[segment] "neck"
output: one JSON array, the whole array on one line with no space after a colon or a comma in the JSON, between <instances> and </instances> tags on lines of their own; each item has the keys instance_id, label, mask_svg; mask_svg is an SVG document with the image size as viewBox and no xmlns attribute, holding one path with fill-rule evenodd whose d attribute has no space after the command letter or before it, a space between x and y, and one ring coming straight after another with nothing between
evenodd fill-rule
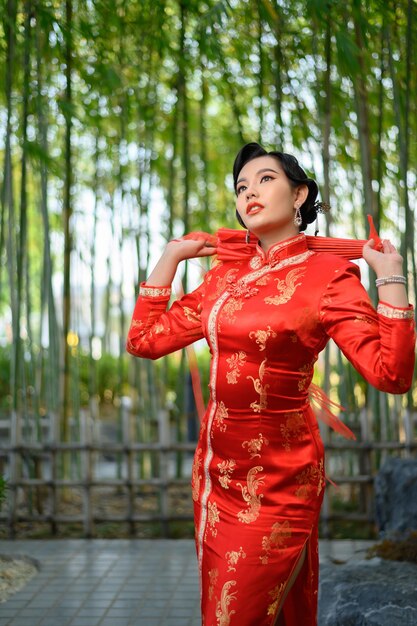
<instances>
[{"instance_id":1,"label":"neck","mask_svg":"<svg viewBox=\"0 0 417 626\"><path fill-rule=\"evenodd\" d=\"M265 253L274 245L289 238L294 237L300 233L298 228L291 224L284 228L283 228L278 231L268 232L259 236L259 242L261 246Z\"/></svg>"}]
</instances>

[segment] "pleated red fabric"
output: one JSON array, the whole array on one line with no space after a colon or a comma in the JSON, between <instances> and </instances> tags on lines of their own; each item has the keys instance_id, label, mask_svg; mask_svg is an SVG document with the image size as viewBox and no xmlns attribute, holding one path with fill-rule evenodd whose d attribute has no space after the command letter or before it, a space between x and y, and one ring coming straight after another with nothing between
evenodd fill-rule
<instances>
[{"instance_id":1,"label":"pleated red fabric","mask_svg":"<svg viewBox=\"0 0 417 626\"><path fill-rule=\"evenodd\" d=\"M360 281L359 267L340 256L312 250L304 233L274 245L267 254L255 243L246 244L234 234L224 230L217 232L217 261L196 290L173 303L167 312L171 288L143 284L134 311L126 348L132 355L155 359L205 337L211 351L210 399L202 421L192 472L192 494L194 505L197 555L200 573L202 625L207 626L272 626L281 609L286 626L317 626L318 557L318 521L325 485L324 450L316 418L310 403L314 362L331 337L359 372L375 387L391 393L406 393L412 382L415 337L412 307L398 308L380 302L376 311ZM295 583L287 595L288 582L305 548L307 556Z\"/></svg>"}]
</instances>

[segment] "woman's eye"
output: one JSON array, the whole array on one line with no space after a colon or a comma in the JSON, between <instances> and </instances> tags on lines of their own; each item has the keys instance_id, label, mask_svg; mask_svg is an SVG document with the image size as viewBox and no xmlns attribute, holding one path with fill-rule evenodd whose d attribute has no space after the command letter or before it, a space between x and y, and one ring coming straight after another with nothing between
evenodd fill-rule
<instances>
[{"instance_id":1,"label":"woman's eye","mask_svg":"<svg viewBox=\"0 0 417 626\"><path fill-rule=\"evenodd\" d=\"M261 179L261 182L266 179L268 179L272 180L272 176L268 175L264 175Z\"/></svg>"},{"instance_id":2,"label":"woman's eye","mask_svg":"<svg viewBox=\"0 0 417 626\"><path fill-rule=\"evenodd\" d=\"M238 196L244 189L245 189L247 188L243 185L239 187L236 192Z\"/></svg>"}]
</instances>

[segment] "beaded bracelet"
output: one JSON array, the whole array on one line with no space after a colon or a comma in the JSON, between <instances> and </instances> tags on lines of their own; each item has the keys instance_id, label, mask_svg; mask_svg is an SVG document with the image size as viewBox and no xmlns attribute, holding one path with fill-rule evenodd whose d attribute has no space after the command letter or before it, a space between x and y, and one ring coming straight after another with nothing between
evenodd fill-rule
<instances>
[{"instance_id":1,"label":"beaded bracelet","mask_svg":"<svg viewBox=\"0 0 417 626\"><path fill-rule=\"evenodd\" d=\"M375 282L376 286L376 287L380 287L384 285L393 283L406 284L406 277L401 275L390 275L392 276L378 278Z\"/></svg>"}]
</instances>

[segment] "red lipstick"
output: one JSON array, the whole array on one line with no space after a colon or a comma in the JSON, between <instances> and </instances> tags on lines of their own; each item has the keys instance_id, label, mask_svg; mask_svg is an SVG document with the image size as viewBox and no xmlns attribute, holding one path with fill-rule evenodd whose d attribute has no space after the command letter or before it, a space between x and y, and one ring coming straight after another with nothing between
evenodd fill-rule
<instances>
[{"instance_id":1,"label":"red lipstick","mask_svg":"<svg viewBox=\"0 0 417 626\"><path fill-rule=\"evenodd\" d=\"M261 210L264 208L264 207L265 206L258 202L252 202L247 205L246 214L248 215L249 213L252 214Z\"/></svg>"}]
</instances>

